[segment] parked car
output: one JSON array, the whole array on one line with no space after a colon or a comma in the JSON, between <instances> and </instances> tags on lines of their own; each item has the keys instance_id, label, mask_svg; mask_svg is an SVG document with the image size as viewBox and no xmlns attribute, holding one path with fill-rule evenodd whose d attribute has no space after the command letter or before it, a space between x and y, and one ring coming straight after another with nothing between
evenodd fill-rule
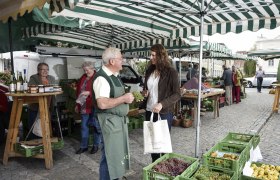
<instances>
[{"instance_id":1,"label":"parked car","mask_svg":"<svg viewBox=\"0 0 280 180\"><path fill-rule=\"evenodd\" d=\"M266 73L263 79L262 86L263 87L271 87L273 83L276 83L277 81L277 74L275 73ZM244 78L247 82L247 87L251 87L250 88L258 86L257 85L257 78L254 77L256 76L252 77Z\"/></svg>"}]
</instances>

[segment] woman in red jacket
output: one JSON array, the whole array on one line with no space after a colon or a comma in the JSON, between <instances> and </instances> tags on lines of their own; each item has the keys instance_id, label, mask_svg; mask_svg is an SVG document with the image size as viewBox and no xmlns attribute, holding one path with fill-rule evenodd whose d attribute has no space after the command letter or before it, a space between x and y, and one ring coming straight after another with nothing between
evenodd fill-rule
<instances>
[{"instance_id":1,"label":"woman in red jacket","mask_svg":"<svg viewBox=\"0 0 280 180\"><path fill-rule=\"evenodd\" d=\"M94 140L93 147L91 151L91 155L97 152L98 151L98 147L100 143L100 127L95 117L95 111L94 104L92 98L92 82L95 72L94 65L90 62L84 62L82 65L83 71L84 69L85 74L83 74L78 82L77 87L77 98L76 102L77 102L75 109L76 112L81 114L82 123L81 124L81 142L79 150L76 151L76 154L80 154L88 150L89 129L89 125L94 127L94 134L93 132Z\"/></svg>"}]
</instances>

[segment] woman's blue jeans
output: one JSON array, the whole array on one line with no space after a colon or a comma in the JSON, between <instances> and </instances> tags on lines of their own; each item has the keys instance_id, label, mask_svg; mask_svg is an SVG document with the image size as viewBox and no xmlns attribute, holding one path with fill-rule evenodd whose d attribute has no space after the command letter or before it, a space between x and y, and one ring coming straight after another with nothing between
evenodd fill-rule
<instances>
[{"instance_id":1,"label":"woman's blue jeans","mask_svg":"<svg viewBox=\"0 0 280 180\"><path fill-rule=\"evenodd\" d=\"M94 110L93 113L87 114L81 114L82 121L81 126L81 141L80 148L85 149L83 148L88 148L89 132L89 126L93 126L94 129L93 134L93 138L94 140L93 145L95 146L99 146L101 140L100 137L101 131L100 126L98 122L94 116Z\"/></svg>"}]
</instances>

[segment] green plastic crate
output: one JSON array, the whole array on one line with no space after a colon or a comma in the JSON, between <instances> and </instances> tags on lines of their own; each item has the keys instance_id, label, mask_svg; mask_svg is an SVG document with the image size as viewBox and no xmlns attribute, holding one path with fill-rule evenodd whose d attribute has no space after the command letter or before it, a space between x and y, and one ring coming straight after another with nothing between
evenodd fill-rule
<instances>
[{"instance_id":1,"label":"green plastic crate","mask_svg":"<svg viewBox=\"0 0 280 180\"><path fill-rule=\"evenodd\" d=\"M175 177L156 172L151 169L157 164L161 162L170 158L177 158L184 161L191 165L180 175L187 176L185 177L192 175L198 167L199 166L199 162L198 158L195 158L182 155L173 153L168 153L170 154L165 154L165 155L161 157L151 164L143 168L143 180L171 180L175 179Z\"/></svg>"},{"instance_id":2,"label":"green plastic crate","mask_svg":"<svg viewBox=\"0 0 280 180\"><path fill-rule=\"evenodd\" d=\"M14 146L15 152L17 152L25 156L25 157L29 157L34 156L38 154L42 154L44 152L43 145L37 146L30 148L25 148L20 145L20 143L16 143ZM56 150L61 149L64 147L64 141L60 140L57 142L53 142L51 143L52 149L52 150Z\"/></svg>"},{"instance_id":3,"label":"green plastic crate","mask_svg":"<svg viewBox=\"0 0 280 180\"><path fill-rule=\"evenodd\" d=\"M259 135L245 134L229 132L228 135L220 142L226 142L230 143L239 144L247 145L249 146L249 150L250 150L252 146L254 148L259 144L260 140L260 136Z\"/></svg>"},{"instance_id":4,"label":"green plastic crate","mask_svg":"<svg viewBox=\"0 0 280 180\"><path fill-rule=\"evenodd\" d=\"M262 180L262 179L254 177L248 176L246 176L242 174L241 173L240 180ZM255 164L259 167L263 164L267 165L267 163L256 162L252 162L252 164ZM278 180L280 180L280 174L278 177ZM280 173L279 170L278 172Z\"/></svg>"},{"instance_id":5,"label":"green plastic crate","mask_svg":"<svg viewBox=\"0 0 280 180\"><path fill-rule=\"evenodd\" d=\"M207 166L226 170L233 171L239 173L242 171L244 166L246 162L249 158L249 154L248 153L249 151L247 146L239 144L233 144L224 142L220 142L211 148L208 152L203 155L203 164ZM216 151L220 152L229 153L234 153L239 155L239 158L236 160L227 159L222 157L211 157L211 153Z\"/></svg>"},{"instance_id":6,"label":"green plastic crate","mask_svg":"<svg viewBox=\"0 0 280 180\"><path fill-rule=\"evenodd\" d=\"M198 170L190 177L186 177L181 175L175 178L174 180L197 180L197 178L194 178L194 177L199 170L199 169L203 167L203 168L207 168L212 172L216 172L222 175L223 174L229 175L230 176L230 180L238 180L238 176L236 172L224 170L216 168L204 166L202 166L204 165L200 166Z\"/></svg>"}]
</instances>

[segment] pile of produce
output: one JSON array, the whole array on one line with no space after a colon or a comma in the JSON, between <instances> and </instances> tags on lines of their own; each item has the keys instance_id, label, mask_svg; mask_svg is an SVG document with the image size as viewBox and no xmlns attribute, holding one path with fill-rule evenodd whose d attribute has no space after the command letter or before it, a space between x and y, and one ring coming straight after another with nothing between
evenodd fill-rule
<instances>
[{"instance_id":1,"label":"pile of produce","mask_svg":"<svg viewBox=\"0 0 280 180\"><path fill-rule=\"evenodd\" d=\"M190 165L182 160L175 158L170 158L168 159L163 161L155 165L152 169L153 170L160 173L170 176L177 177L175 176L179 175L185 171Z\"/></svg>"},{"instance_id":2,"label":"pile of produce","mask_svg":"<svg viewBox=\"0 0 280 180\"><path fill-rule=\"evenodd\" d=\"M269 165L263 164L260 166L255 165L257 164L251 164L251 168L253 169L253 172L252 176L256 178L267 180L278 180L280 171L280 166Z\"/></svg>"},{"instance_id":3,"label":"pile of produce","mask_svg":"<svg viewBox=\"0 0 280 180\"><path fill-rule=\"evenodd\" d=\"M200 167L199 169L194 175L191 179L194 180L230 180L231 178L228 174L220 173L221 172L216 172L211 170L206 167Z\"/></svg>"},{"instance_id":4,"label":"pile of produce","mask_svg":"<svg viewBox=\"0 0 280 180\"><path fill-rule=\"evenodd\" d=\"M144 99L143 95L139 92L136 91L132 92L132 93L135 99L134 100L134 101L139 102L143 101Z\"/></svg>"},{"instance_id":5,"label":"pile of produce","mask_svg":"<svg viewBox=\"0 0 280 180\"><path fill-rule=\"evenodd\" d=\"M135 91L133 92L132 93L134 97L134 101L130 104L129 105L129 109L135 109L139 108L139 105L144 99L143 95L139 92Z\"/></svg>"},{"instance_id":6,"label":"pile of produce","mask_svg":"<svg viewBox=\"0 0 280 180\"><path fill-rule=\"evenodd\" d=\"M213 152L209 155L212 157L221 157L219 158L223 157L221 158L233 160L238 160L239 156L235 154L229 153L225 153L221 156L218 156L218 153L217 152Z\"/></svg>"}]
</instances>

